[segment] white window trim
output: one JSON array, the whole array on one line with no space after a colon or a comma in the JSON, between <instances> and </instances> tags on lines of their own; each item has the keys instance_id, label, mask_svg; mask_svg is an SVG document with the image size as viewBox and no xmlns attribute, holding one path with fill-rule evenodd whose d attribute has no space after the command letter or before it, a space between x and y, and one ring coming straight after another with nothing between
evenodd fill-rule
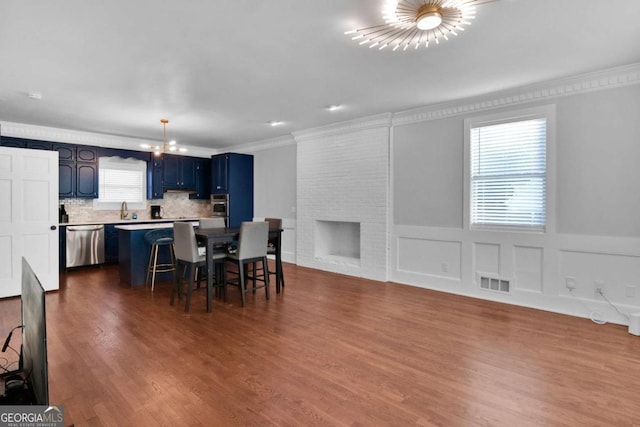
<instances>
[{"instance_id":1,"label":"white window trim","mask_svg":"<svg viewBox=\"0 0 640 427\"><path fill-rule=\"evenodd\" d=\"M554 233L556 229L556 174L555 170L556 160L556 105L546 105L518 110L507 111L486 115L468 118L464 120L464 154L463 225L465 230L541 233ZM483 125L489 125L536 118L546 117L547 125L546 170L546 223L544 231L536 230L526 227L471 225L471 128Z\"/></svg>"},{"instance_id":2,"label":"white window trim","mask_svg":"<svg viewBox=\"0 0 640 427\"><path fill-rule=\"evenodd\" d=\"M146 171L147 165L145 161L132 158L124 159L120 157L99 157L99 168L101 167L108 166L110 162L116 162L117 164L116 168L121 168L125 169L138 170L142 171L142 178L141 199L141 203L135 203L129 202L127 206L128 210L143 210L147 208L146 193L147 182L146 184L147 175ZM97 198L93 200L93 210L120 210L123 203L105 202L99 200L101 199Z\"/></svg>"}]
</instances>

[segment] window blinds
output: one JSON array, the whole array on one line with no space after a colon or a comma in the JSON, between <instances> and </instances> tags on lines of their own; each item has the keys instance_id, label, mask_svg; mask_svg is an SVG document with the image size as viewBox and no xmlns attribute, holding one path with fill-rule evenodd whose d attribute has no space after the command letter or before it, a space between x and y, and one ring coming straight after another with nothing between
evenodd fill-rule
<instances>
[{"instance_id":1,"label":"window blinds","mask_svg":"<svg viewBox=\"0 0 640 427\"><path fill-rule=\"evenodd\" d=\"M533 119L471 128L471 225L503 226L544 230L546 222L546 118Z\"/></svg>"},{"instance_id":2,"label":"window blinds","mask_svg":"<svg viewBox=\"0 0 640 427\"><path fill-rule=\"evenodd\" d=\"M141 171L118 169L99 168L99 197L102 202L123 202L123 201L135 203L142 201L140 188L143 186L143 177Z\"/></svg>"}]
</instances>

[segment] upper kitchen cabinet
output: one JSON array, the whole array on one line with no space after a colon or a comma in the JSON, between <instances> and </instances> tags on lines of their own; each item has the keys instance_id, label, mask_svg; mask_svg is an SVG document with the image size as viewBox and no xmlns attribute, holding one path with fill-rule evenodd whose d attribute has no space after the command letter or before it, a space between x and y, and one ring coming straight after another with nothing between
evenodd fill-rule
<instances>
[{"instance_id":1,"label":"upper kitchen cabinet","mask_svg":"<svg viewBox=\"0 0 640 427\"><path fill-rule=\"evenodd\" d=\"M25 148L26 144L26 140L25 139L9 137L5 137L3 136L0 140L0 146L10 147L17 148Z\"/></svg>"},{"instance_id":2,"label":"upper kitchen cabinet","mask_svg":"<svg viewBox=\"0 0 640 427\"><path fill-rule=\"evenodd\" d=\"M253 156L251 155L232 153L226 153L212 156L211 168L212 188L211 190L212 194L229 194L229 227L239 227L242 221L253 221Z\"/></svg>"},{"instance_id":3,"label":"upper kitchen cabinet","mask_svg":"<svg viewBox=\"0 0 640 427\"><path fill-rule=\"evenodd\" d=\"M147 199L163 199L163 160L162 156L151 155L147 168Z\"/></svg>"},{"instance_id":4,"label":"upper kitchen cabinet","mask_svg":"<svg viewBox=\"0 0 640 427\"><path fill-rule=\"evenodd\" d=\"M189 195L189 199L204 199L208 200L210 198L211 190L211 182L210 178L211 174L211 163L210 159L204 158L195 158L194 160L195 166L196 192Z\"/></svg>"},{"instance_id":5,"label":"upper kitchen cabinet","mask_svg":"<svg viewBox=\"0 0 640 427\"><path fill-rule=\"evenodd\" d=\"M54 143L51 148L59 153L59 197L64 198L98 198L98 148L90 146L80 146L68 144Z\"/></svg>"},{"instance_id":6,"label":"upper kitchen cabinet","mask_svg":"<svg viewBox=\"0 0 640 427\"><path fill-rule=\"evenodd\" d=\"M164 190L195 190L196 186L196 170L195 159L192 157L168 155L164 155L163 166L163 184Z\"/></svg>"},{"instance_id":7,"label":"upper kitchen cabinet","mask_svg":"<svg viewBox=\"0 0 640 427\"><path fill-rule=\"evenodd\" d=\"M2 146L18 148L25 148L43 150L52 150L52 142L19 138L9 137L2 137L0 144Z\"/></svg>"},{"instance_id":8,"label":"upper kitchen cabinet","mask_svg":"<svg viewBox=\"0 0 640 427\"><path fill-rule=\"evenodd\" d=\"M211 194L223 194L228 193L228 178L227 174L228 168L229 154L213 155L211 162L212 176L212 183Z\"/></svg>"}]
</instances>

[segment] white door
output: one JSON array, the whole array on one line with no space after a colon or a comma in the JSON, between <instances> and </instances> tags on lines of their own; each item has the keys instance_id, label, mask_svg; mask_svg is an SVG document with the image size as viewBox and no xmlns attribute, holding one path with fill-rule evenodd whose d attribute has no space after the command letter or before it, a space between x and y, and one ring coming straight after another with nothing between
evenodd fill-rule
<instances>
[{"instance_id":1,"label":"white door","mask_svg":"<svg viewBox=\"0 0 640 427\"><path fill-rule=\"evenodd\" d=\"M58 264L59 260L58 245L58 152L52 151L0 147L0 297L16 296L21 294L21 260L23 256L30 265L46 290L54 290L59 288Z\"/></svg>"}]
</instances>

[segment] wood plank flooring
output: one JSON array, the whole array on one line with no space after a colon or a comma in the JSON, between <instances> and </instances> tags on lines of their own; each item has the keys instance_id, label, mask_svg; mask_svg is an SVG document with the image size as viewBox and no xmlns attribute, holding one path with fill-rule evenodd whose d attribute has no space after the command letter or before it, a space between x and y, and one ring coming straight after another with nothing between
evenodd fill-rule
<instances>
[{"instance_id":1,"label":"wood plank flooring","mask_svg":"<svg viewBox=\"0 0 640 427\"><path fill-rule=\"evenodd\" d=\"M51 403L65 405L66 423L81 426L234 426L594 426L640 426L640 338L629 335L625 326L597 325L588 320L446 294L392 283L380 283L285 264L286 290L265 300L264 289L248 297L248 305L242 309L238 292L231 287L227 304L216 299L213 313L206 313L204 292L195 292L190 315L184 313L182 303L169 306L170 283L160 283L153 294L149 287L133 289L119 283L117 266L87 269L62 274L60 291L47 294L48 345ZM20 322L19 299L0 299L0 335Z\"/></svg>"}]
</instances>

